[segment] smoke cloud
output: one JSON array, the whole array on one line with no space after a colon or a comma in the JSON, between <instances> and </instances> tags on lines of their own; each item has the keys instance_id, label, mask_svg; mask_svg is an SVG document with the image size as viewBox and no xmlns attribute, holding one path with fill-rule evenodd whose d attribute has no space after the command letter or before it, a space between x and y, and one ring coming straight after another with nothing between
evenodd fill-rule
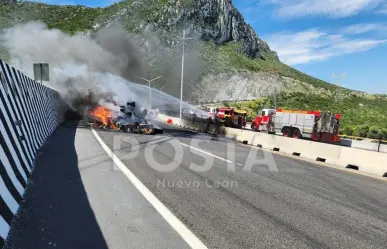
<instances>
[{"instance_id":1,"label":"smoke cloud","mask_svg":"<svg viewBox=\"0 0 387 249\"><path fill-rule=\"evenodd\" d=\"M50 81L42 83L60 92L64 98L74 109L82 109L82 99L91 91L96 98L102 104L107 105L103 99L112 99L121 104L131 101L135 101L141 106L150 107L148 86L133 83L134 79L143 73L149 71L148 65L143 64L143 57L151 57L151 54L145 54L136 44L136 40L132 37L119 25L115 25L102 29L90 36L80 33L72 36L57 29L49 29L43 22L28 22L30 23L16 25L1 34L0 45L6 48L11 57L11 64L33 78L33 63L50 63ZM179 100L156 89L152 89L152 106L163 105L171 105L178 108ZM193 70L198 74L199 63L195 56L190 56L193 61L186 60L195 67L187 65L187 78ZM163 70L171 70L169 75L173 76L175 71L180 71L180 67L163 68ZM163 54L165 50L149 46L148 49L158 50ZM166 82L173 82L176 80L170 80L166 78ZM184 107L192 108L187 103ZM179 89L174 86L170 89Z\"/></svg>"},{"instance_id":2,"label":"smoke cloud","mask_svg":"<svg viewBox=\"0 0 387 249\"><path fill-rule=\"evenodd\" d=\"M11 56L11 64L33 78L33 63L50 63L50 81L43 83L61 92L65 99L74 107L81 105L81 100L91 89L97 99L115 96L116 102L136 101L145 106L149 106L149 92L147 87L132 82L146 82L136 77L154 78L162 75L152 86L158 85L163 91L176 96L180 97L181 63L181 47L177 39L172 47L165 47L152 31L143 32L141 36L131 36L118 24L101 29L93 35L78 34L71 36L57 29L49 29L43 22L29 22L31 23L17 25L2 33L0 37L0 47L5 47ZM186 51L184 73L184 99L196 102L203 102L253 99L279 92L281 88L289 88L288 83L279 77L265 74L227 73L202 76L203 62L198 52L202 44L193 30L187 30L187 37L196 38L186 43ZM153 88L152 93L152 103L171 104L178 109L180 101Z\"/></svg>"},{"instance_id":3,"label":"smoke cloud","mask_svg":"<svg viewBox=\"0 0 387 249\"><path fill-rule=\"evenodd\" d=\"M136 94L134 98L141 101L143 86L136 86L140 92L134 93L133 84L123 79L130 79L141 73L142 68L141 53L133 41L119 25L99 30L92 38L81 33L71 36L56 29L48 29L44 23L38 22L31 22L26 24L17 25L2 34L1 43L8 51L11 57L11 64L17 68L25 72L33 78L33 63L50 63L50 81L44 83L60 92L72 104L74 99L85 95L89 89L96 95L114 95L122 102L127 101L129 92Z\"/></svg>"}]
</instances>

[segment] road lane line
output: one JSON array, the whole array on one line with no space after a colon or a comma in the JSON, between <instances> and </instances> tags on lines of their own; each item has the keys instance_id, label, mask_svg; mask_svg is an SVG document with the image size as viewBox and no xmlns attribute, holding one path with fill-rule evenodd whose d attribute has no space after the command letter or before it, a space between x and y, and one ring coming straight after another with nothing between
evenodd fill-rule
<instances>
[{"instance_id":1,"label":"road lane line","mask_svg":"<svg viewBox=\"0 0 387 249\"><path fill-rule=\"evenodd\" d=\"M191 248L200 249L208 249L200 240L200 239L195 236L172 212L142 183L124 164L110 149L103 141L94 129L92 129L92 133L105 151L111 157L113 161L120 169L130 181L136 188L158 212L171 226L182 238Z\"/></svg>"},{"instance_id":2,"label":"road lane line","mask_svg":"<svg viewBox=\"0 0 387 249\"><path fill-rule=\"evenodd\" d=\"M229 163L232 163L232 161L226 159L215 155L210 153L197 148L191 146L184 143L182 143L180 142L181 145L185 146L198 151L204 154L206 154L218 159L223 160L221 161L225 161Z\"/></svg>"}]
</instances>

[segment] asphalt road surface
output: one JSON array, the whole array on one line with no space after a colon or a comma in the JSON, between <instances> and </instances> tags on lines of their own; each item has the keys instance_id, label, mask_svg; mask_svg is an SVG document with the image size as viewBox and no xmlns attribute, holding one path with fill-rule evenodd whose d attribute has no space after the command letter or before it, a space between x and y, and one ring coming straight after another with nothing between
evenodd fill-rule
<instances>
[{"instance_id":1,"label":"asphalt road surface","mask_svg":"<svg viewBox=\"0 0 387 249\"><path fill-rule=\"evenodd\" d=\"M99 135L130 171L182 222L209 248L231 248L235 249L256 248L387 248L387 182L326 167L271 153L223 139L166 126L165 134L154 136L98 131ZM184 240L140 193L100 146L89 129L83 128L76 129L70 125L57 130L43 148L37 160L37 166L30 180L19 212L14 222L4 248L42 249L49 248L120 248L189 248Z\"/></svg>"},{"instance_id":2,"label":"asphalt road surface","mask_svg":"<svg viewBox=\"0 0 387 249\"><path fill-rule=\"evenodd\" d=\"M14 221L4 248L21 249L124 249L132 248L141 249L155 248L172 249L182 249L189 248L183 239L169 225L121 172L114 165L111 159L96 140L90 129L77 127L75 123L59 128L43 147L37 159L37 165L30 179L25 193L24 200Z\"/></svg>"},{"instance_id":3,"label":"asphalt road surface","mask_svg":"<svg viewBox=\"0 0 387 249\"><path fill-rule=\"evenodd\" d=\"M209 136L170 127L162 136L146 136L97 131L104 141L136 176L183 222L210 248L381 248L386 248L387 240L387 182L364 176L354 174L267 152L223 139L213 139ZM235 146L235 159L226 150ZM165 172L168 166L160 167L172 162L169 172ZM205 164L211 166L200 172L195 166L202 170Z\"/></svg>"}]
</instances>

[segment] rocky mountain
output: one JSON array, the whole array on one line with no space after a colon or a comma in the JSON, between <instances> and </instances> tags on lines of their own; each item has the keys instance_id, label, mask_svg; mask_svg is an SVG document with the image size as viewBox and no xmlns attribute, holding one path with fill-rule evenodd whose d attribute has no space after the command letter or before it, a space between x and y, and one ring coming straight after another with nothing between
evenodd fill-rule
<instances>
[{"instance_id":1,"label":"rocky mountain","mask_svg":"<svg viewBox=\"0 0 387 249\"><path fill-rule=\"evenodd\" d=\"M0 28L7 30L16 24L39 20L45 23L48 28L55 28L72 35L80 32L94 38L102 28L120 24L125 28L141 51L142 68L135 72L144 78L162 77L152 84L154 88L163 88L163 91L179 98L180 90L182 51L182 40L183 30L186 30L184 80L184 101L198 102L239 101L235 106L248 110L249 117L253 118L257 110L263 107L278 105L285 108L315 109L328 110L341 113L343 117L342 121L343 133L350 135L367 136L374 138L378 134L386 134L387 110L387 95L374 95L343 88L315 78L296 70L281 62L265 41L261 40L239 12L233 5L231 0L124 0L105 8L93 8L71 5L63 6L24 1L20 2L0 0ZM0 58L9 60L8 51L2 45L0 35ZM114 55L121 56L118 47ZM133 81L142 82L136 78L132 78ZM62 49L62 56L66 56Z\"/></svg>"},{"instance_id":2,"label":"rocky mountain","mask_svg":"<svg viewBox=\"0 0 387 249\"><path fill-rule=\"evenodd\" d=\"M141 73L144 77L151 78L156 75L163 75L162 79L158 81L159 85L169 85L167 92L177 96L179 92L177 87L180 83L182 35L184 29L188 39L185 43L186 58L184 82L189 86L184 89L184 94L187 98L194 93L192 89L199 89L205 93L210 93L206 98L216 102L226 99L242 100L252 99L279 91L294 91L333 95L338 91L363 96L363 93L351 91L320 80L302 73L280 62L276 52L271 50L268 44L259 38L251 26L246 23L242 15L233 5L231 0L125 0L104 8L90 8L83 6L66 6L50 5L33 2L21 2L10 4L1 4L0 9L0 27L7 28L17 23L23 23L33 20L40 20L46 23L49 28L58 28L65 32L72 34L80 32L93 36L100 28L108 27L118 23L124 26L136 40L143 53L144 69Z\"/></svg>"},{"instance_id":3,"label":"rocky mountain","mask_svg":"<svg viewBox=\"0 0 387 249\"><path fill-rule=\"evenodd\" d=\"M259 38L250 25L246 23L242 15L233 5L231 0L172 0L168 1L154 0L146 0L142 1L123 1L121 10L115 14L109 17L101 23L97 23L95 27L99 28L116 22L127 23L134 22L127 19L142 13L146 13L143 18L138 18L135 25L130 28L135 29L139 27L143 28L143 25L138 25L139 19L148 25L148 29L157 30L161 28L171 33L172 30L176 32L184 27L189 28L191 33L195 33L202 41L211 41L219 45L234 41L242 43L242 47L240 52L251 58L258 58L265 59L266 55L270 54L272 58L278 59L277 54L271 50L267 43ZM123 6L125 2L127 5Z\"/></svg>"}]
</instances>

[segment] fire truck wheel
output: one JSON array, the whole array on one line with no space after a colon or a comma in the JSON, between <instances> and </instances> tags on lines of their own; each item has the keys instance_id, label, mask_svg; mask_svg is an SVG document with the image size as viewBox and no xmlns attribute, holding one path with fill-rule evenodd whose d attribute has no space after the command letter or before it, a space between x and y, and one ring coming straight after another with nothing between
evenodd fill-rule
<instances>
[{"instance_id":1,"label":"fire truck wheel","mask_svg":"<svg viewBox=\"0 0 387 249\"><path fill-rule=\"evenodd\" d=\"M290 137L291 136L291 132L290 128L287 128L287 127L283 129L282 132L284 137Z\"/></svg>"},{"instance_id":2,"label":"fire truck wheel","mask_svg":"<svg viewBox=\"0 0 387 249\"><path fill-rule=\"evenodd\" d=\"M251 124L251 129L252 131L256 131L257 129L256 128L256 124L254 123Z\"/></svg>"},{"instance_id":3,"label":"fire truck wheel","mask_svg":"<svg viewBox=\"0 0 387 249\"><path fill-rule=\"evenodd\" d=\"M293 129L292 133L292 137L298 139L300 139L302 137L301 133L299 129Z\"/></svg>"}]
</instances>

